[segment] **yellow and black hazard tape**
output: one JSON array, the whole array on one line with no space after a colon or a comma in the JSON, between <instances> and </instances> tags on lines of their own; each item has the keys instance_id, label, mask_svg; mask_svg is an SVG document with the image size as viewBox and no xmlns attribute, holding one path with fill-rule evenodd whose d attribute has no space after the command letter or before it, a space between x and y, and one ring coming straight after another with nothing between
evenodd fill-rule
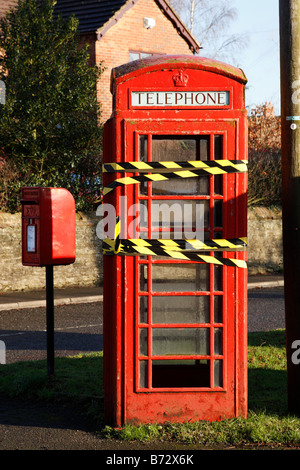
<instances>
[{"instance_id":1,"label":"yellow and black hazard tape","mask_svg":"<svg viewBox=\"0 0 300 470\"><path fill-rule=\"evenodd\" d=\"M108 163L103 165L103 172L138 172L156 170L164 170L197 169L202 169L208 172L213 172L216 168L226 173L239 172L247 172L247 160L229 160L225 159L223 160L199 161L168 161L150 162L130 161L132 162Z\"/></svg>"},{"instance_id":2,"label":"yellow and black hazard tape","mask_svg":"<svg viewBox=\"0 0 300 470\"><path fill-rule=\"evenodd\" d=\"M162 181L174 178L188 178L206 175L220 175L234 173L243 173L247 171L247 162L244 160L213 160L215 161L181 162L154 162L145 164L144 162L131 162L119 164L115 163L112 163L112 171L116 172L121 171L117 166L123 166L122 171L129 172L138 172L142 171L138 168L133 169L133 165L144 163L143 171L147 171L145 165L159 165L156 169L171 169L171 164L178 165L177 169L164 173L153 172L152 174L142 174L137 176L120 178L113 181L103 188L103 195L107 194L119 186L123 186L145 182L153 182ZM196 169L188 170L185 168L195 168L194 163L198 164ZM178 166L181 169L180 165L184 165L185 170L178 170ZM126 165L132 165L130 169L126 168ZM107 172L108 164L104 166ZM150 166L151 170L155 169ZM166 166L167 163L170 166Z\"/></svg>"},{"instance_id":3,"label":"yellow and black hazard tape","mask_svg":"<svg viewBox=\"0 0 300 470\"><path fill-rule=\"evenodd\" d=\"M115 239L106 238L103 242L103 253L110 255L138 255L170 257L176 259L187 260L196 262L237 267L246 268L247 264L244 260L216 257L205 254L200 254L201 252L212 251L243 251L247 245L247 241L246 237L230 239L214 239L203 242L196 239L120 239L120 217L118 216L116 220L115 233Z\"/></svg>"},{"instance_id":4,"label":"yellow and black hazard tape","mask_svg":"<svg viewBox=\"0 0 300 470\"><path fill-rule=\"evenodd\" d=\"M146 246L136 245L127 245L125 239L125 245L123 245L123 240L121 240L117 253L114 251L115 247L113 240L104 240L103 245L103 250L105 254L115 254L128 256L128 255L151 256L169 257L175 259L186 260L196 262L242 268L246 268L248 264L244 260L210 256L210 255L193 252L186 252L181 250L175 251L167 247L152 247L150 248ZM113 246L109 243L113 241Z\"/></svg>"},{"instance_id":5,"label":"yellow and black hazard tape","mask_svg":"<svg viewBox=\"0 0 300 470\"><path fill-rule=\"evenodd\" d=\"M244 236L243 238L225 239L215 239L203 241L196 239L121 239L117 238L113 240L106 239L105 241L110 247L115 246L121 246L123 250L129 249L136 246L147 248L158 248L167 249L173 251L189 251L193 250L202 251L243 251L247 245L247 240Z\"/></svg>"}]
</instances>

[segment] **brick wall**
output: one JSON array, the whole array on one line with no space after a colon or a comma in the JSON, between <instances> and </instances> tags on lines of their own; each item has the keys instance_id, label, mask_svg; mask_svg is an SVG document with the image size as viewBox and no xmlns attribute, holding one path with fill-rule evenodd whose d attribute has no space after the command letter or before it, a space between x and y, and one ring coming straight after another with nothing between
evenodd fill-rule
<instances>
[{"instance_id":1,"label":"brick wall","mask_svg":"<svg viewBox=\"0 0 300 470\"><path fill-rule=\"evenodd\" d=\"M102 121L104 122L110 117L112 109L112 101L110 91L110 77L112 68L123 64L129 62L129 50L140 51L147 53L170 54L192 54L187 43L178 33L172 23L159 8L155 1L151 0L139 0L133 7L126 11L116 24L107 31L101 40L97 41L95 46L96 56L96 62L104 61L104 64L107 69L103 74L98 85L98 94L99 100L102 104ZM143 27L143 17L149 17L155 19L157 25L152 29L147 29Z\"/></svg>"},{"instance_id":2,"label":"brick wall","mask_svg":"<svg viewBox=\"0 0 300 470\"><path fill-rule=\"evenodd\" d=\"M27 267L22 266L21 259L21 214L8 214L0 213L0 292L41 289L45 287L45 268ZM101 285L103 278L102 264L101 243L96 235L96 228L99 218L94 214L77 214L77 228L76 232L77 242L77 251L75 264L67 266L57 266L54 270L54 279L55 287L82 286L94 286ZM250 274L264 273L281 270L283 266L282 245L282 236L281 211L262 208L256 208L248 210L248 266Z\"/></svg>"}]
</instances>

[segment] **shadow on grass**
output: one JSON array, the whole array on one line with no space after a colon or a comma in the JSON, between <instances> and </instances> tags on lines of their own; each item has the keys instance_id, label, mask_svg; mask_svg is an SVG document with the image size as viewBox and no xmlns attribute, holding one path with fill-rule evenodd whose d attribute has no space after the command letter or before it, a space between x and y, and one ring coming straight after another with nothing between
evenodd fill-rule
<instances>
[{"instance_id":1,"label":"shadow on grass","mask_svg":"<svg viewBox=\"0 0 300 470\"><path fill-rule=\"evenodd\" d=\"M273 370L267 369L248 369L248 403L249 409L255 412L263 411L267 414L274 414L282 416L288 414L286 371Z\"/></svg>"},{"instance_id":2,"label":"shadow on grass","mask_svg":"<svg viewBox=\"0 0 300 470\"><path fill-rule=\"evenodd\" d=\"M54 402L58 400L62 403L69 403L82 409L95 420L99 423L103 420L103 353L93 353L70 357L56 357L55 362L55 375L52 379L47 376L47 366L46 361L29 361L0 366L0 394L9 398L22 398ZM282 415L287 414L287 386L286 371L284 366L285 356L285 339L283 329L277 331L253 333L249 334L249 341L248 395L249 410L256 412L262 411L267 414L273 414Z\"/></svg>"},{"instance_id":3,"label":"shadow on grass","mask_svg":"<svg viewBox=\"0 0 300 470\"><path fill-rule=\"evenodd\" d=\"M279 330L253 332L249 333L248 338L248 346L274 346L280 348L285 346L285 330L281 329L277 329Z\"/></svg>"},{"instance_id":4,"label":"shadow on grass","mask_svg":"<svg viewBox=\"0 0 300 470\"><path fill-rule=\"evenodd\" d=\"M40 405L47 409L50 404L56 404L62 411L66 407L70 407L76 410L81 416L85 415L92 423L101 424L103 420L103 383L102 379L103 361L102 353L93 353L70 357L55 357L55 368L53 377L49 377L47 373L47 360L19 362L0 366L0 412L2 407L9 406L15 400L21 410L21 399L24 403L24 412L26 416L26 406L34 409Z\"/></svg>"},{"instance_id":5,"label":"shadow on grass","mask_svg":"<svg viewBox=\"0 0 300 470\"><path fill-rule=\"evenodd\" d=\"M285 345L285 330L275 330L273 331L250 333L248 339L248 397L249 409L256 412L263 411L267 414L288 415L287 390L286 356Z\"/></svg>"}]
</instances>

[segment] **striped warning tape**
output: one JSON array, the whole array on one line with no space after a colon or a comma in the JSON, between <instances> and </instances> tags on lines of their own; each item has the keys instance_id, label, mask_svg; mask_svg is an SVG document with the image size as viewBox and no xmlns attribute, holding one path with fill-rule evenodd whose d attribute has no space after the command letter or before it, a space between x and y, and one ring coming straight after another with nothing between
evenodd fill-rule
<instances>
[{"instance_id":1,"label":"striped warning tape","mask_svg":"<svg viewBox=\"0 0 300 470\"><path fill-rule=\"evenodd\" d=\"M208 172L216 168L224 170L225 173L234 172L247 172L247 160L214 160L210 161L177 161L143 162L137 161L114 163L103 164L103 172L137 172L166 169L170 170L174 169L202 169Z\"/></svg>"},{"instance_id":2,"label":"striped warning tape","mask_svg":"<svg viewBox=\"0 0 300 470\"><path fill-rule=\"evenodd\" d=\"M148 256L153 256L170 257L174 259L186 260L211 264L243 268L247 268L247 263L243 260L220 257L216 257L204 254L193 252L174 251L170 248L160 247L152 247L150 248L146 246L136 245L129 245L125 243L125 247L122 240L117 253L114 252L114 248L111 244L112 240L104 240L103 245L103 250L105 254L131 255Z\"/></svg>"},{"instance_id":3,"label":"striped warning tape","mask_svg":"<svg viewBox=\"0 0 300 470\"><path fill-rule=\"evenodd\" d=\"M113 241L114 245L113 249L115 253L118 253L120 250L120 218L118 215L116 219L115 232L115 236Z\"/></svg>"},{"instance_id":4,"label":"striped warning tape","mask_svg":"<svg viewBox=\"0 0 300 470\"><path fill-rule=\"evenodd\" d=\"M243 260L210 256L206 254L199 254L199 252L212 251L243 251L247 245L247 241L246 237L230 239L214 239L203 242L196 239L187 240L175 239L120 239L120 217L117 215L115 230L115 239L106 238L103 242L103 254L134 255L159 256L205 263L246 268L247 266L246 262Z\"/></svg>"},{"instance_id":5,"label":"striped warning tape","mask_svg":"<svg viewBox=\"0 0 300 470\"><path fill-rule=\"evenodd\" d=\"M181 251L185 250L188 251L192 250L203 251L243 251L247 245L247 240L244 236L243 238L227 239L216 239L208 240L204 242L197 239L121 239L117 238L117 246L122 248L123 250L129 248L137 246L147 248L159 248L168 249L174 251ZM105 242L111 247L115 246L116 239L114 240L106 239Z\"/></svg>"},{"instance_id":6,"label":"striped warning tape","mask_svg":"<svg viewBox=\"0 0 300 470\"><path fill-rule=\"evenodd\" d=\"M149 182L162 181L174 178L185 178L196 177L206 175L217 175L241 172L247 172L247 166L246 161L242 160L214 160L216 161L202 162L196 162L200 164L204 164L203 167L193 170L182 170L163 173L142 174L142 175L131 177L125 177L117 179L113 181L103 188L103 195L107 194L119 186L124 186L144 182ZM130 170L123 168L123 171L130 171ZM192 162L181 162L189 164ZM128 162L132 164L137 162ZM164 162L158 162L160 165ZM167 162L175 164L175 162ZM115 169L112 171L120 171ZM120 164L113 164L114 166Z\"/></svg>"}]
</instances>

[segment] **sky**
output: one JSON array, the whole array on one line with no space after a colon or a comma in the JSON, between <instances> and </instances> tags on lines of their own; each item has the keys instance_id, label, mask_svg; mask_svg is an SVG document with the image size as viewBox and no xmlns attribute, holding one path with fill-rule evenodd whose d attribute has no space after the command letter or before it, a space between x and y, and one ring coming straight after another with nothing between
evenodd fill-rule
<instances>
[{"instance_id":1,"label":"sky","mask_svg":"<svg viewBox=\"0 0 300 470\"><path fill-rule=\"evenodd\" d=\"M279 0L233 0L232 4L237 10L238 14L237 18L232 21L224 34L247 34L246 46L236 54L236 62L231 64L241 68L244 72L248 80L246 91L246 106L252 108L256 105L264 104L266 102L271 102L274 106L276 115L280 115L280 70L279 47ZM205 50L203 50L201 55L205 56Z\"/></svg>"}]
</instances>

